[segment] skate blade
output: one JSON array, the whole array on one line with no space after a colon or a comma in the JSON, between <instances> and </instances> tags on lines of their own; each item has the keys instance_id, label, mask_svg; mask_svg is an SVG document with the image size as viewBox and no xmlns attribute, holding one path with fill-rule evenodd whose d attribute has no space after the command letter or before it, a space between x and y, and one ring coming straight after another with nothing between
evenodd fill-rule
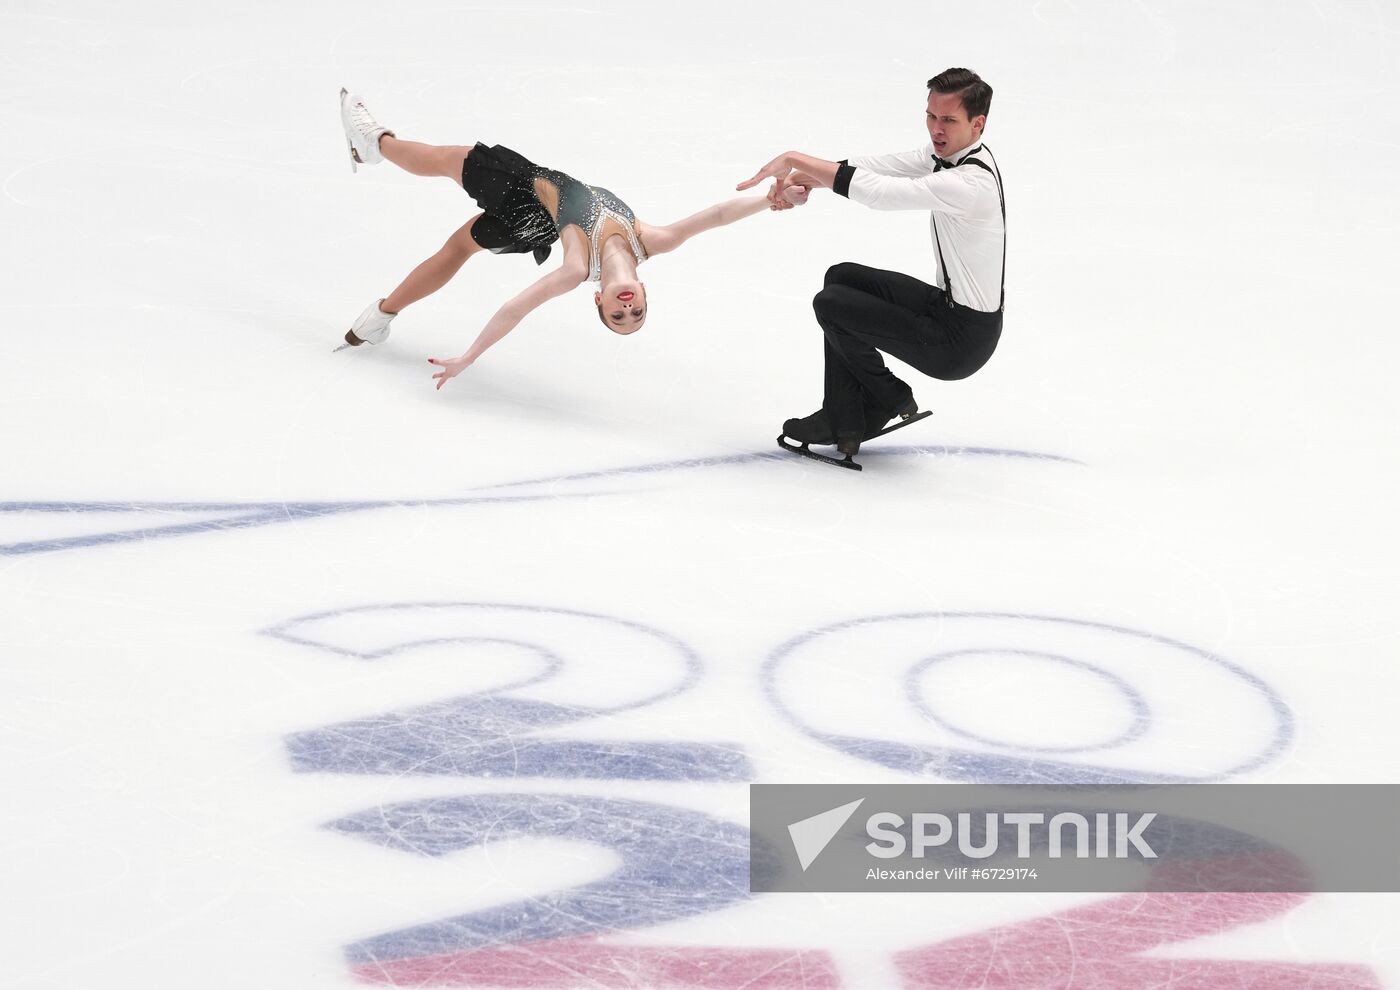
<instances>
[{"instance_id":1,"label":"skate blade","mask_svg":"<svg viewBox=\"0 0 1400 990\"><path fill-rule=\"evenodd\" d=\"M358 173L357 162L359 162L358 156L354 148L353 144L348 135L346 136L347 146L351 159L352 169L352 173ZM340 105L343 122L344 120L344 99L348 94L348 90L342 86L340 93Z\"/></svg>"},{"instance_id":2,"label":"skate blade","mask_svg":"<svg viewBox=\"0 0 1400 990\"><path fill-rule=\"evenodd\" d=\"M916 413L906 417L878 432L868 439L872 439L892 432L931 416L931 410Z\"/></svg>"},{"instance_id":3,"label":"skate blade","mask_svg":"<svg viewBox=\"0 0 1400 990\"><path fill-rule=\"evenodd\" d=\"M346 330L346 341L334 350L329 352L334 354L338 351L346 349L346 347L357 347L365 342L354 334L354 330Z\"/></svg>"},{"instance_id":4,"label":"skate blade","mask_svg":"<svg viewBox=\"0 0 1400 990\"><path fill-rule=\"evenodd\" d=\"M854 461L851 454L842 459L813 452L805 443L800 445L789 442L785 435L779 435L777 439L778 446L782 449L796 454L834 466L862 472L862 465Z\"/></svg>"}]
</instances>

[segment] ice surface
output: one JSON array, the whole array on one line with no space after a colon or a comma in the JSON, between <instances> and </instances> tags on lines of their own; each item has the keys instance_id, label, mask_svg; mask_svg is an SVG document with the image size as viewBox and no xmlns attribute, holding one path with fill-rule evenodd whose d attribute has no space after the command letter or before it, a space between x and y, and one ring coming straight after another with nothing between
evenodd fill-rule
<instances>
[{"instance_id":1,"label":"ice surface","mask_svg":"<svg viewBox=\"0 0 1400 990\"><path fill-rule=\"evenodd\" d=\"M0 12L0 503L0 755L6 987L51 990L411 985L772 988L1400 986L1400 898L1393 896L747 895L747 783L1199 779L1396 783L1398 441L1396 389L1397 9L1364 0L1231 4L1070 2L876 5L198 4L7 0ZM529 257L475 257L446 289L404 312L385 345L329 354L351 322L474 213L461 189L378 165L351 174L332 96L348 85L400 136L439 143L499 142L620 194L645 221L665 223L723 199L760 164L789 147L835 158L921 145L925 79L952 64L978 69L997 89L986 137L1004 171L1010 229L1005 336L989 366L959 384L912 379L930 419L868 448L860 475L781 455L772 442L783 419L817 407L822 349L809 307L826 266L846 259L932 277L925 217L871 212L829 196L708 235L642 268L653 310L643 333L616 338L598 325L588 289L549 303L440 393L425 358L461 353L498 304L537 277Z\"/></svg>"}]
</instances>

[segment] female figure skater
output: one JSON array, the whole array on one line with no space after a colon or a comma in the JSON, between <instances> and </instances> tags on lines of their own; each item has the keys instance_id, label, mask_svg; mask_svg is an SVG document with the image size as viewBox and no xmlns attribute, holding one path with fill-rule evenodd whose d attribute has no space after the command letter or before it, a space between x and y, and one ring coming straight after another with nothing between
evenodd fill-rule
<instances>
[{"instance_id":1,"label":"female figure skater","mask_svg":"<svg viewBox=\"0 0 1400 990\"><path fill-rule=\"evenodd\" d=\"M601 283L593 299L602 323L618 334L630 334L644 326L648 312L646 288L637 278L637 266L651 256L672 251L697 234L770 209L782 210L806 202L806 188L790 185L772 202L764 195L729 200L665 227L647 224L610 191L583 183L564 173L541 167L504 146L434 146L402 140L375 121L361 98L342 89L340 107L353 167L388 160L414 175L446 177L461 185L483 210L452 235L441 250L414 269L390 295L369 305L345 336L346 346L381 343L388 336L390 322L402 309L443 287L472 255L483 249L499 254L531 252L541 265L555 240L563 243L563 263L504 304L491 318L471 346L458 358L428 360L442 370L433 375L439 388L470 365L539 305L589 280Z\"/></svg>"}]
</instances>

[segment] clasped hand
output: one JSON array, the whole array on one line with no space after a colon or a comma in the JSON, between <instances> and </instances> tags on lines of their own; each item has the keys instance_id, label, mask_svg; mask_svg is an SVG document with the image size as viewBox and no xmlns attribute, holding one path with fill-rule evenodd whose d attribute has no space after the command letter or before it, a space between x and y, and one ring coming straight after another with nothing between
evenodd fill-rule
<instances>
[{"instance_id":1,"label":"clasped hand","mask_svg":"<svg viewBox=\"0 0 1400 990\"><path fill-rule=\"evenodd\" d=\"M783 210L805 204L812 189L818 184L814 177L791 168L786 162L787 153L774 159L761 168L753 177L737 185L736 189L740 191L752 188L768 177L775 181L766 194L773 210Z\"/></svg>"},{"instance_id":2,"label":"clasped hand","mask_svg":"<svg viewBox=\"0 0 1400 990\"><path fill-rule=\"evenodd\" d=\"M790 209L795 206L801 206L807 202L811 186L800 182L796 178L799 173L795 173L785 184L781 185L776 181L767 194L771 209L778 211Z\"/></svg>"}]
</instances>

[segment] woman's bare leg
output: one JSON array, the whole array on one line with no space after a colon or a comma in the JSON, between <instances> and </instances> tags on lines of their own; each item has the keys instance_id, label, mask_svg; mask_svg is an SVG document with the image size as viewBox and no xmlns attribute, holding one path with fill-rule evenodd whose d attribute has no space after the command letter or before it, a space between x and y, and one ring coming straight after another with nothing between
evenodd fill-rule
<instances>
[{"instance_id":1,"label":"woman's bare leg","mask_svg":"<svg viewBox=\"0 0 1400 990\"><path fill-rule=\"evenodd\" d=\"M414 175L434 177L439 176L447 177L460 185L464 161L473 146L438 146L402 140L387 134L380 138L379 148L384 158Z\"/></svg>"},{"instance_id":2,"label":"woman's bare leg","mask_svg":"<svg viewBox=\"0 0 1400 990\"><path fill-rule=\"evenodd\" d=\"M395 314L407 306L437 291L454 277L471 255L481 250L472 237L471 230L481 215L477 215L456 231L438 252L415 268L395 290L380 303L380 310L387 314Z\"/></svg>"}]
</instances>

